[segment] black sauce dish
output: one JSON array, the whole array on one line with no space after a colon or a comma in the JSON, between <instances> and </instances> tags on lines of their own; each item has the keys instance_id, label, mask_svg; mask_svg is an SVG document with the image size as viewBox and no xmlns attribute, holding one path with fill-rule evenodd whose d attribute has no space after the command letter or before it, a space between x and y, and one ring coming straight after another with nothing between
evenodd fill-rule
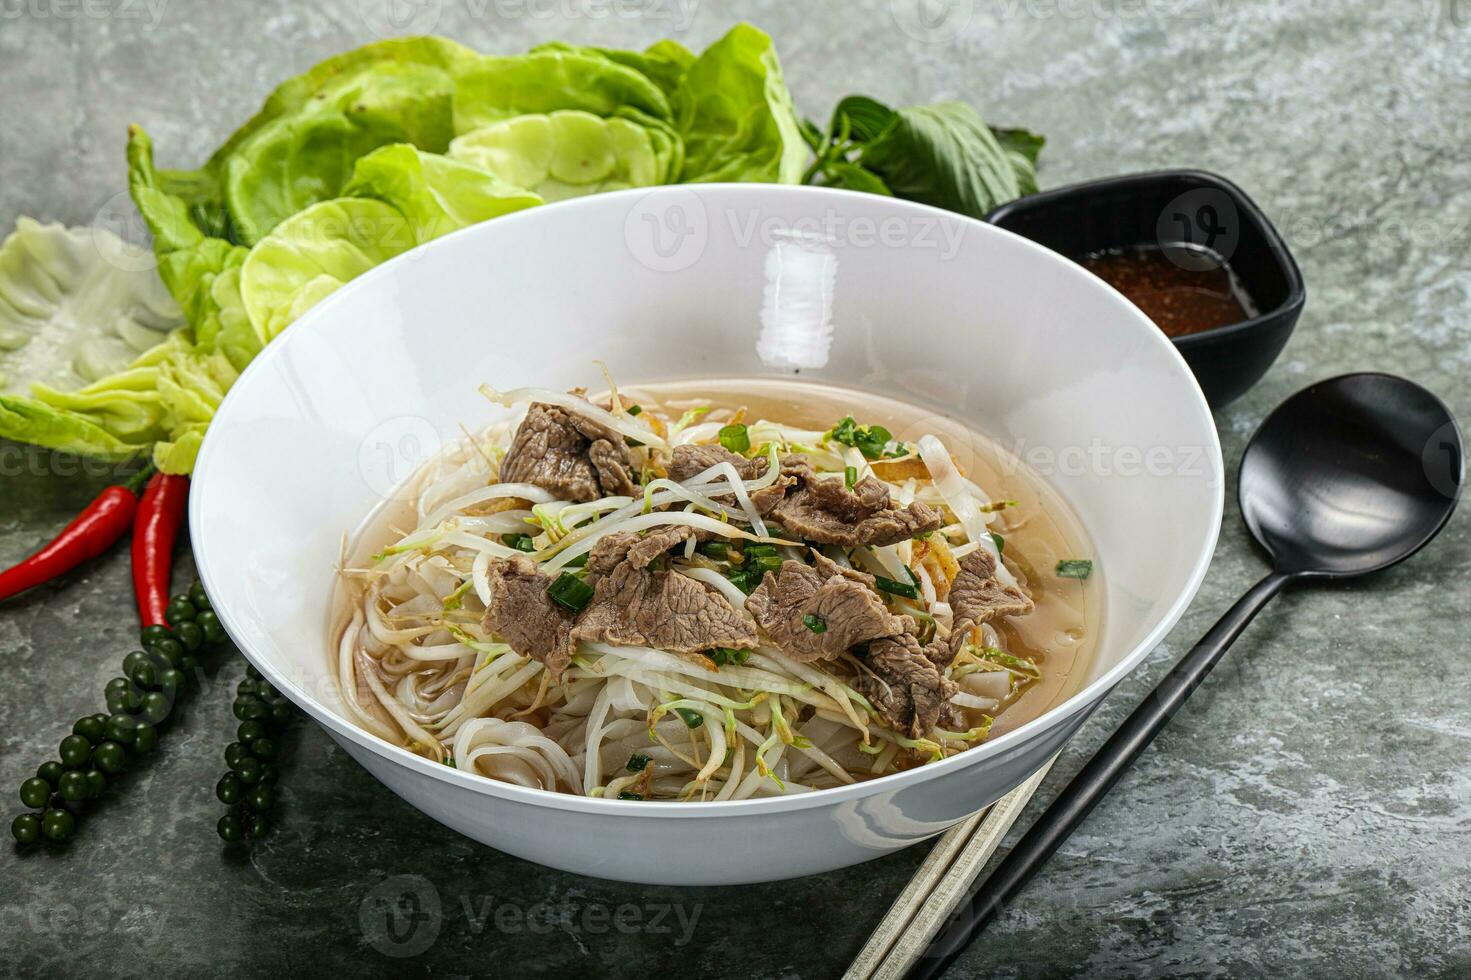
<instances>
[{"instance_id":1,"label":"black sauce dish","mask_svg":"<svg viewBox=\"0 0 1471 980\"><path fill-rule=\"evenodd\" d=\"M1027 196L999 207L985 217L988 222L1039 243L1074 260L1137 249L1157 249L1183 268L1225 268L1244 299L1244 319L1171 338L1190 366L1213 408L1224 406L1245 392L1264 375L1290 338L1306 299L1299 268L1275 228L1253 201L1235 184L1215 174L1196 170L1171 170L1121 176L1067 186Z\"/></svg>"}]
</instances>

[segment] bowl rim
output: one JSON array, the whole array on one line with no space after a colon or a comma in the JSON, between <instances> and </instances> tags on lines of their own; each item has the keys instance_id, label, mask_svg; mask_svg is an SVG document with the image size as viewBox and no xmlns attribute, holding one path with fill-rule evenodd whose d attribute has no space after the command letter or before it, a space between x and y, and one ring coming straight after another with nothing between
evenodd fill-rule
<instances>
[{"instance_id":1,"label":"bowl rim","mask_svg":"<svg viewBox=\"0 0 1471 980\"><path fill-rule=\"evenodd\" d=\"M1286 295L1280 303L1252 317L1169 339L1179 348L1190 349L1233 339L1285 318L1296 321L1306 302L1306 287L1298 264L1277 229L1255 201L1236 183L1221 175L1199 168L1180 168L1138 172L1088 180L1053 188L1007 202L987 213L983 220L1002 230L1012 231L997 223L1010 216L1063 203L1074 197L1098 192L1114 187L1128 187L1172 180L1188 180L1215 187L1227 194L1246 219L1257 226L1287 281ZM1077 263L1071 256L1063 255L1070 261Z\"/></svg>"},{"instance_id":2,"label":"bowl rim","mask_svg":"<svg viewBox=\"0 0 1471 980\"><path fill-rule=\"evenodd\" d=\"M301 316L295 328L326 317L362 284L396 275L401 261L417 262L435 250L446 250L477 236L495 234L509 222L530 222L547 208L604 207L666 193L766 195L826 198L851 204L861 202L941 220L950 220L982 226L981 234L1006 236L1012 243L1099 285L1123 315L1133 319L1173 360L1207 436L1207 461L1215 478L1211 520L1199 554L1169 608L1151 630L1110 669L1060 703L1017 728L956 755L904 771L810 793L731 801L690 801L671 806L585 796L527 787L492 779L437 763L383 740L333 712L244 642L231 602L220 600L214 609L236 648L268 681L335 737L414 772L459 788L524 805L621 817L676 819L750 815L824 807L879 794L892 793L982 762L1096 705L1160 643L1181 618L1198 591L1214 555L1224 511L1225 469L1219 438L1205 395L1179 350L1136 306L1072 260L1038 243L988 222L924 204L847 190L799 185L717 182L618 190L526 209L460 229L406 251L340 287ZM294 328L274 338L244 369L216 411L214 421L225 418L254 373L263 373L308 331ZM199 579L211 596L213 575L207 554L193 544L208 540L203 514L211 482L195 479L189 502L189 532ZM224 427L210 425L196 460L196 472L208 472L207 462L222 443L214 434Z\"/></svg>"}]
</instances>

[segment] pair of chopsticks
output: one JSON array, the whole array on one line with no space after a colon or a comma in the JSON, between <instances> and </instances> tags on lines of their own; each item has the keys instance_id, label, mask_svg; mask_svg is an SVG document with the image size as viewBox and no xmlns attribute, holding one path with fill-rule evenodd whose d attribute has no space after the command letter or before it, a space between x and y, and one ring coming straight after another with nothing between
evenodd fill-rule
<instances>
[{"instance_id":1,"label":"pair of chopsticks","mask_svg":"<svg viewBox=\"0 0 1471 980\"><path fill-rule=\"evenodd\" d=\"M843 980L899 980L908 973L953 912L1055 762L1056 755L1029 778L989 808L967 818L943 834L844 975Z\"/></svg>"}]
</instances>

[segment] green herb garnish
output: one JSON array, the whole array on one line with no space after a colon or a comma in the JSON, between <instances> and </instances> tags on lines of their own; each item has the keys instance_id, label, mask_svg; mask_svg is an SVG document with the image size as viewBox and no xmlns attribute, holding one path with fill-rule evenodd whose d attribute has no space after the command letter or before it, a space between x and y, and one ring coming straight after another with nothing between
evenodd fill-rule
<instances>
[{"instance_id":1,"label":"green herb garnish","mask_svg":"<svg viewBox=\"0 0 1471 980\"><path fill-rule=\"evenodd\" d=\"M857 448L866 459L872 460L879 459L887 455L904 455L906 451L901 448L896 452L888 452L888 447L892 439L892 434L881 425L859 426L852 416L844 418L826 434L827 438L839 443Z\"/></svg>"},{"instance_id":2,"label":"green herb garnish","mask_svg":"<svg viewBox=\"0 0 1471 980\"><path fill-rule=\"evenodd\" d=\"M650 757L646 755L636 753L631 756L626 764L626 769L631 772L640 772L644 770L651 761Z\"/></svg>"},{"instance_id":3,"label":"green herb garnish","mask_svg":"<svg viewBox=\"0 0 1471 980\"><path fill-rule=\"evenodd\" d=\"M913 200L980 218L997 205L1037 190L1035 163L1045 140L1023 129L990 128L968 104L952 101L894 109L868 96L852 95L839 101L826 134L813 125L804 126L803 135L818 157L805 173L802 181Z\"/></svg>"},{"instance_id":4,"label":"green herb garnish","mask_svg":"<svg viewBox=\"0 0 1471 980\"><path fill-rule=\"evenodd\" d=\"M750 654L749 650L718 647L710 652L710 659L718 666L742 666L749 660Z\"/></svg>"},{"instance_id":5,"label":"green herb garnish","mask_svg":"<svg viewBox=\"0 0 1471 980\"><path fill-rule=\"evenodd\" d=\"M633 800L640 801L644 800L644 796L639 793L627 791L624 791L619 794L619 800Z\"/></svg>"},{"instance_id":6,"label":"green herb garnish","mask_svg":"<svg viewBox=\"0 0 1471 980\"><path fill-rule=\"evenodd\" d=\"M1091 575L1093 568L1093 561L1084 559L1065 559L1057 561L1055 573L1058 577L1085 580Z\"/></svg>"},{"instance_id":7,"label":"green herb garnish","mask_svg":"<svg viewBox=\"0 0 1471 980\"><path fill-rule=\"evenodd\" d=\"M682 707L678 707L674 709L684 722L688 728L695 729L704 724L704 718L702 714L695 710Z\"/></svg>"},{"instance_id":8,"label":"green herb garnish","mask_svg":"<svg viewBox=\"0 0 1471 980\"><path fill-rule=\"evenodd\" d=\"M718 437L721 447L735 453L744 453L750 449L750 442L747 427L743 424L736 423L722 427L719 431Z\"/></svg>"},{"instance_id":9,"label":"green herb garnish","mask_svg":"<svg viewBox=\"0 0 1471 980\"><path fill-rule=\"evenodd\" d=\"M820 634L826 632L827 625L824 619L819 616L812 614L805 614L803 617L803 623L813 634Z\"/></svg>"},{"instance_id":10,"label":"green herb garnish","mask_svg":"<svg viewBox=\"0 0 1471 980\"><path fill-rule=\"evenodd\" d=\"M564 608L572 612L579 612L587 605L594 593L593 589L575 575L564 572L547 588L548 597Z\"/></svg>"},{"instance_id":11,"label":"green herb garnish","mask_svg":"<svg viewBox=\"0 0 1471 980\"><path fill-rule=\"evenodd\" d=\"M997 549L998 554L1004 551L1005 539L1002 535L994 532L990 532L990 535Z\"/></svg>"},{"instance_id":12,"label":"green herb garnish","mask_svg":"<svg viewBox=\"0 0 1471 980\"><path fill-rule=\"evenodd\" d=\"M726 577L744 593L749 595L759 586L765 574L765 570L752 563L744 567L733 568L726 572Z\"/></svg>"},{"instance_id":13,"label":"green herb garnish","mask_svg":"<svg viewBox=\"0 0 1471 980\"><path fill-rule=\"evenodd\" d=\"M536 550L531 536L517 533L508 533L501 536L502 543L509 547L519 551L530 553Z\"/></svg>"},{"instance_id":14,"label":"green herb garnish","mask_svg":"<svg viewBox=\"0 0 1471 980\"><path fill-rule=\"evenodd\" d=\"M641 405L633 404L625 409L626 414L630 416L638 416L642 411Z\"/></svg>"},{"instance_id":15,"label":"green herb garnish","mask_svg":"<svg viewBox=\"0 0 1471 980\"><path fill-rule=\"evenodd\" d=\"M856 467L852 466L846 466L844 470L844 482L846 487L850 490L854 488L858 479L858 472Z\"/></svg>"},{"instance_id":16,"label":"green herb garnish","mask_svg":"<svg viewBox=\"0 0 1471 980\"><path fill-rule=\"evenodd\" d=\"M701 544L696 548L699 553L714 560L724 561L729 559L729 545L723 541L709 541Z\"/></svg>"},{"instance_id":17,"label":"green herb garnish","mask_svg":"<svg viewBox=\"0 0 1471 980\"><path fill-rule=\"evenodd\" d=\"M880 576L875 576L875 583L878 589L884 592L912 599L919 599L920 591L916 585L898 582L894 580Z\"/></svg>"}]
</instances>

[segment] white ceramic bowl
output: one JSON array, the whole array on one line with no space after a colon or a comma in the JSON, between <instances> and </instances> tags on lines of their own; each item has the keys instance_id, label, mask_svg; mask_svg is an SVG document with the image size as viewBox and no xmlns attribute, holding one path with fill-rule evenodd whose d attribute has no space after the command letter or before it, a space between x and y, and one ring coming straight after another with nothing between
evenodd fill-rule
<instances>
[{"instance_id":1,"label":"white ceramic bowl","mask_svg":"<svg viewBox=\"0 0 1471 980\"><path fill-rule=\"evenodd\" d=\"M1222 517L1223 479L1218 441L1206 402L1185 363L1159 330L1103 282L1046 249L983 223L903 201L847 192L750 184L690 186L615 193L519 212L437 240L362 276L314 308L259 356L229 393L204 442L192 488L190 526L199 571L229 633L252 663L393 792L443 824L508 853L581 874L648 883L711 884L774 880L852 865L930 837L1005 794L1062 746L1110 689L1164 636L1190 602L1208 566ZM1091 535L1106 591L1103 633L1089 680L1075 696L1024 726L947 760L867 782L805 795L725 803L649 804L561 795L491 781L427 761L365 733L347 720L333 677L326 635L329 597L343 537L431 451L491 416L477 385L567 387L596 378L593 358L603 359L620 383L696 377L791 374L871 390L936 409L1023 451L1072 505Z\"/></svg>"}]
</instances>

